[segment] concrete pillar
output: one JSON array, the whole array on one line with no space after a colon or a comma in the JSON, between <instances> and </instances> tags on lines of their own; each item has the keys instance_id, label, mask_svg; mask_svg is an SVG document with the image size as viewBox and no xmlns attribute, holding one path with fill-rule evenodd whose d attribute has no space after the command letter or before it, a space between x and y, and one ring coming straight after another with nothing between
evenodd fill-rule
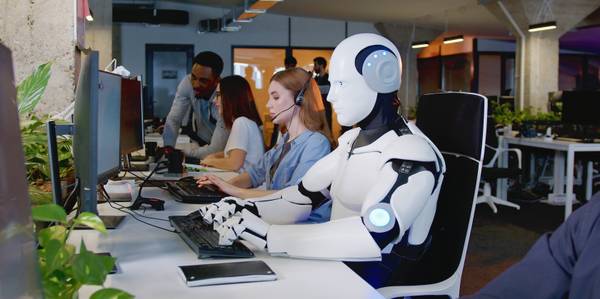
<instances>
[{"instance_id":1,"label":"concrete pillar","mask_svg":"<svg viewBox=\"0 0 600 299\"><path fill-rule=\"evenodd\" d=\"M394 43L398 49L402 58L403 65L402 82L398 95L402 105L402 113L406 116L411 107L416 107L418 98L417 90L418 86L417 56L422 49L412 49L411 46L414 41L425 41L432 40L437 36L441 34L442 31L415 27L413 32L413 24L375 23L375 28L384 36Z\"/></svg>"},{"instance_id":2,"label":"concrete pillar","mask_svg":"<svg viewBox=\"0 0 600 299\"><path fill-rule=\"evenodd\" d=\"M113 58L113 43L112 38L113 34L112 23L112 0L89 0L90 10L92 11L94 20L86 23L85 34L86 47L90 47L94 50L99 51L99 63L100 69L104 69L104 67L110 63Z\"/></svg>"},{"instance_id":3,"label":"concrete pillar","mask_svg":"<svg viewBox=\"0 0 600 299\"><path fill-rule=\"evenodd\" d=\"M544 1L534 0L504 0L502 1L481 1L489 11L505 24L517 39L516 68L516 103L520 108L529 107L543 111L547 111L548 93L558 90L558 69L559 47L558 39L566 32L575 26L600 6L600 0L555 0L547 2L551 10L543 7ZM558 28L554 30L537 32L528 32L529 25L549 21L556 21Z\"/></svg>"},{"instance_id":4,"label":"concrete pillar","mask_svg":"<svg viewBox=\"0 0 600 299\"><path fill-rule=\"evenodd\" d=\"M75 63L77 56L75 45L75 20L76 6L75 1L58 0L36 1L30 1L0 0L0 42L12 49L15 71L15 79L17 83L21 81L40 65L50 61L53 63L49 83L44 96L36 110L44 114L61 111L74 100L75 76Z\"/></svg>"}]
</instances>

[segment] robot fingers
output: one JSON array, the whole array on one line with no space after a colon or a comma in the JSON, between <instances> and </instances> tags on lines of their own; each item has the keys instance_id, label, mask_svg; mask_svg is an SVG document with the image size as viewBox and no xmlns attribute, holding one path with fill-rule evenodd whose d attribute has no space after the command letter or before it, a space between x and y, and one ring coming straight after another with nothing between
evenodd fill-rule
<instances>
[{"instance_id":1,"label":"robot fingers","mask_svg":"<svg viewBox=\"0 0 600 299\"><path fill-rule=\"evenodd\" d=\"M239 238L241 238L250 242L259 248L265 248L267 244L266 239L266 235L269 229L269 225L250 211L245 209L240 213L238 213L227 220L214 229L219 233L219 245L229 245Z\"/></svg>"}]
</instances>

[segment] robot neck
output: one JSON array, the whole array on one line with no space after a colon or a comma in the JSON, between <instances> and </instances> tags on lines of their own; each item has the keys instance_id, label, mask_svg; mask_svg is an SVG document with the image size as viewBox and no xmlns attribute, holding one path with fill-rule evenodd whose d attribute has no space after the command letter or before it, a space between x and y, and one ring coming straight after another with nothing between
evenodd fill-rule
<instances>
[{"instance_id":1,"label":"robot neck","mask_svg":"<svg viewBox=\"0 0 600 299\"><path fill-rule=\"evenodd\" d=\"M370 144L389 131L394 129L399 117L393 104L393 101L395 97L395 93L390 93L386 94L378 94L374 108L368 116L357 124L361 129L352 147L355 148Z\"/></svg>"}]
</instances>

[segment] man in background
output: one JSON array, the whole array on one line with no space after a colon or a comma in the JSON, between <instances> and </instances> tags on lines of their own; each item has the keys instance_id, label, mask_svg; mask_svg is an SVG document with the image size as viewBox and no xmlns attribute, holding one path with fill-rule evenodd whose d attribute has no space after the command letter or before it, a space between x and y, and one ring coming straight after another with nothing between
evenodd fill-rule
<instances>
[{"instance_id":1,"label":"man in background","mask_svg":"<svg viewBox=\"0 0 600 299\"><path fill-rule=\"evenodd\" d=\"M330 88L329 75L326 70L327 62L325 58L320 56L313 59L314 64L313 69L315 76L314 78L318 85L321 93L325 110L326 117L329 127L332 128L332 108L331 104L326 100Z\"/></svg>"},{"instance_id":2,"label":"man in background","mask_svg":"<svg viewBox=\"0 0 600 299\"><path fill-rule=\"evenodd\" d=\"M192 71L179 83L172 106L166 120L163 135L166 154L172 152L179 134L179 130L184 124L192 130L188 134L194 143L182 148L183 154L201 159L206 155L223 150L228 138L228 133L225 128L222 118L218 112L213 100L216 94L216 88L220 80L220 76L223 69L223 61L215 52L205 51L196 55L193 60Z\"/></svg>"}]
</instances>

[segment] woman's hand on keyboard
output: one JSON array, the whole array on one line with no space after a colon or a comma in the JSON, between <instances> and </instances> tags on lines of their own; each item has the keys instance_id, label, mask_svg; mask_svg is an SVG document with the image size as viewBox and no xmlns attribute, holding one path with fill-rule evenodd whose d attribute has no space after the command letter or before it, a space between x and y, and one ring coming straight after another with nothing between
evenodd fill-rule
<instances>
[{"instance_id":1,"label":"woman's hand on keyboard","mask_svg":"<svg viewBox=\"0 0 600 299\"><path fill-rule=\"evenodd\" d=\"M201 187L207 185L214 185L218 187L222 192L232 195L239 193L239 188L229 183L217 176L210 174L206 175L204 175L198 178L197 183L198 186Z\"/></svg>"}]
</instances>

